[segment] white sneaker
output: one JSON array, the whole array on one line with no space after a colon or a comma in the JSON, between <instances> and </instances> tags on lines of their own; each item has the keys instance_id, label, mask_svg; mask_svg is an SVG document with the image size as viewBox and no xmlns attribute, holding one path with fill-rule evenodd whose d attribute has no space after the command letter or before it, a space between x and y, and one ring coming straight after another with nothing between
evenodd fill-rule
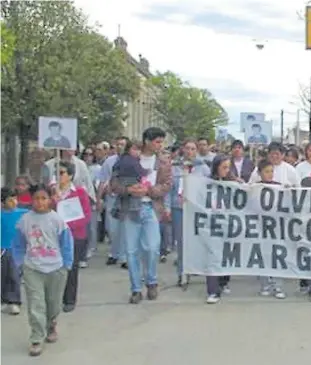
<instances>
[{"instance_id":1,"label":"white sneaker","mask_svg":"<svg viewBox=\"0 0 311 365\"><path fill-rule=\"evenodd\" d=\"M220 296L216 294L212 294L208 296L206 302L208 304L215 304L219 302L220 300Z\"/></svg>"},{"instance_id":2,"label":"white sneaker","mask_svg":"<svg viewBox=\"0 0 311 365\"><path fill-rule=\"evenodd\" d=\"M79 263L79 267L82 268L87 268L88 267L88 263L84 261L82 261Z\"/></svg>"},{"instance_id":3,"label":"white sneaker","mask_svg":"<svg viewBox=\"0 0 311 365\"><path fill-rule=\"evenodd\" d=\"M1 304L1 312L6 312L7 311L9 307L8 304Z\"/></svg>"},{"instance_id":4,"label":"white sneaker","mask_svg":"<svg viewBox=\"0 0 311 365\"><path fill-rule=\"evenodd\" d=\"M260 291L260 295L263 296L269 296L271 293L271 286L269 285L270 286L263 287Z\"/></svg>"},{"instance_id":5,"label":"white sneaker","mask_svg":"<svg viewBox=\"0 0 311 365\"><path fill-rule=\"evenodd\" d=\"M231 292L231 290L229 286L227 285L223 287L223 293L226 294L230 294Z\"/></svg>"},{"instance_id":6,"label":"white sneaker","mask_svg":"<svg viewBox=\"0 0 311 365\"><path fill-rule=\"evenodd\" d=\"M274 294L275 298L280 299L284 299L286 298L286 294L280 289L275 289L275 293Z\"/></svg>"},{"instance_id":7,"label":"white sneaker","mask_svg":"<svg viewBox=\"0 0 311 365\"><path fill-rule=\"evenodd\" d=\"M18 305L14 304L13 304L11 305L10 306L10 314L12 315L16 315L20 314L20 307Z\"/></svg>"}]
</instances>

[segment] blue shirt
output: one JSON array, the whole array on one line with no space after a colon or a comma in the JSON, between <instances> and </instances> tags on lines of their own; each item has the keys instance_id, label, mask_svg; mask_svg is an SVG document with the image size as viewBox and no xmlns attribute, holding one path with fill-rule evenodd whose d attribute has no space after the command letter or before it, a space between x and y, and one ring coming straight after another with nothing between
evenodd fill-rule
<instances>
[{"instance_id":1,"label":"blue shirt","mask_svg":"<svg viewBox=\"0 0 311 365\"><path fill-rule=\"evenodd\" d=\"M119 159L119 155L116 154L107 158L103 164L99 173L99 179L101 183L105 183L110 181L112 177L113 168L115 164Z\"/></svg>"},{"instance_id":2,"label":"blue shirt","mask_svg":"<svg viewBox=\"0 0 311 365\"><path fill-rule=\"evenodd\" d=\"M29 210L20 208L16 208L13 210L7 210L1 209L1 249L10 249L12 244L12 241L15 235L17 230L16 227L17 224L21 218L27 211Z\"/></svg>"}]
</instances>

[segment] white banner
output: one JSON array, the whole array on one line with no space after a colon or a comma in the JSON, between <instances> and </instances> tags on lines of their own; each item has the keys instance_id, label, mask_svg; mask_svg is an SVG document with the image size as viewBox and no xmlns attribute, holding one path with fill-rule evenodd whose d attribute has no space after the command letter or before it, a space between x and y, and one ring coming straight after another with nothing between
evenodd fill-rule
<instances>
[{"instance_id":1,"label":"white banner","mask_svg":"<svg viewBox=\"0 0 311 365\"><path fill-rule=\"evenodd\" d=\"M184 181L184 192L185 196L183 226L184 244L183 266L185 274L214 275L248 275L311 279L311 189L285 189L276 185L270 185L256 184L250 185L231 182L217 182L193 175L188 175Z\"/></svg>"}]
</instances>

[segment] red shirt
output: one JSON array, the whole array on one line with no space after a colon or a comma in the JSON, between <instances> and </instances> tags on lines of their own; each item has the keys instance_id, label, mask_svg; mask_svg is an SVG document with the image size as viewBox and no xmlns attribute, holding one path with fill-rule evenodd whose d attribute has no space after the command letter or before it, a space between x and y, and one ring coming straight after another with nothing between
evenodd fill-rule
<instances>
[{"instance_id":1,"label":"red shirt","mask_svg":"<svg viewBox=\"0 0 311 365\"><path fill-rule=\"evenodd\" d=\"M31 206L32 204L32 197L30 193L28 192L23 193L18 195L17 196L18 205L21 207L27 206Z\"/></svg>"},{"instance_id":2,"label":"red shirt","mask_svg":"<svg viewBox=\"0 0 311 365\"><path fill-rule=\"evenodd\" d=\"M91 207L89 197L87 193L84 188L80 187L76 187L72 185L70 189L61 200L69 199L71 198L78 197L84 214L84 218L73 221L67 223L71 231L74 238L77 239L83 240L87 238L87 226L91 219Z\"/></svg>"}]
</instances>

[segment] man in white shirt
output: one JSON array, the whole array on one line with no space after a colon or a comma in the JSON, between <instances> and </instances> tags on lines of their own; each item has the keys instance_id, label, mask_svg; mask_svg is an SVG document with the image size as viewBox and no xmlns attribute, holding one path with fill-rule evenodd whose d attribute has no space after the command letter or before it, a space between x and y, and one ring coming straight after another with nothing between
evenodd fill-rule
<instances>
[{"instance_id":1,"label":"man in white shirt","mask_svg":"<svg viewBox=\"0 0 311 365\"><path fill-rule=\"evenodd\" d=\"M268 159L273 166L274 172L273 180L281 185L291 187L300 186L300 182L299 177L295 168L289 164L283 161L285 150L282 144L275 142L271 142L268 148ZM276 298L281 299L287 298L283 288L283 279L278 278L274 278L273 283L275 295ZM260 182L261 180L256 167L251 176L249 182L252 183Z\"/></svg>"},{"instance_id":2,"label":"man in white shirt","mask_svg":"<svg viewBox=\"0 0 311 365\"><path fill-rule=\"evenodd\" d=\"M271 142L268 148L268 159L272 164L274 169L274 173L273 180L283 185L283 186L287 186L291 187L300 186L300 181L299 176L295 168L283 160L285 151L282 144L275 142ZM251 175L249 182L252 183L260 182L261 179L259 175L256 167Z\"/></svg>"},{"instance_id":3,"label":"man in white shirt","mask_svg":"<svg viewBox=\"0 0 311 365\"><path fill-rule=\"evenodd\" d=\"M79 158L75 156L75 150L61 150L61 160L70 162L74 164L75 168L75 172L73 182L75 186L80 186L84 187L93 203L96 202L96 198L95 191L92 179L86 163ZM52 158L44 163L41 172L41 179L44 184L48 185L52 183L56 183L56 158Z\"/></svg>"},{"instance_id":4,"label":"man in white shirt","mask_svg":"<svg viewBox=\"0 0 311 365\"><path fill-rule=\"evenodd\" d=\"M106 212L105 221L105 226L109 236L110 242L111 242L109 256L107 261L107 265L115 265L119 262L122 269L127 269L124 242L120 227L120 221L111 215L111 211L115 203L116 196L110 192L110 181L112 177L113 167L118 160L120 155L123 151L128 141L128 137L121 136L116 139L116 148L117 154L107 157L101 168L99 175L100 184L98 188L97 197L97 207L99 212L101 209L103 195L105 192L105 208Z\"/></svg>"},{"instance_id":5,"label":"man in white shirt","mask_svg":"<svg viewBox=\"0 0 311 365\"><path fill-rule=\"evenodd\" d=\"M210 152L209 147L209 142L206 138L202 137L198 139L198 152L197 159L209 165L210 166L213 161L213 160L216 155L215 153Z\"/></svg>"}]
</instances>

